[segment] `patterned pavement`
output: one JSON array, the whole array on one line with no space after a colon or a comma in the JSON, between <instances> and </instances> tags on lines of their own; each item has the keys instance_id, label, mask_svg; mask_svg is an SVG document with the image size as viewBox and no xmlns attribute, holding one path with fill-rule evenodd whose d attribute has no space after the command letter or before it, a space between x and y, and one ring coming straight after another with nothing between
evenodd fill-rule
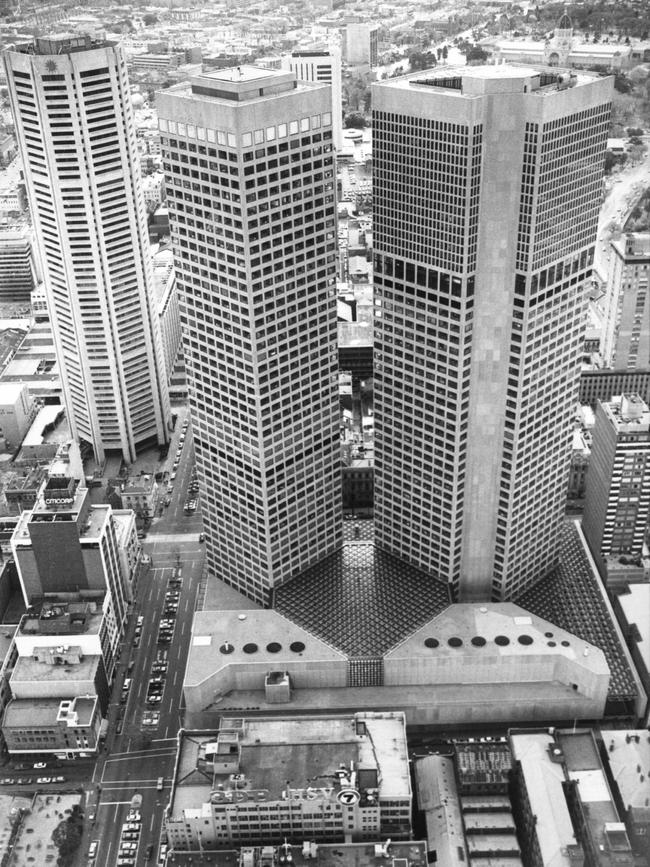
<instances>
[{"instance_id":1,"label":"patterned pavement","mask_svg":"<svg viewBox=\"0 0 650 867\"><path fill-rule=\"evenodd\" d=\"M520 606L570 632L601 649L605 655L611 672L609 699L615 701L632 700L638 693L629 665L622 649L599 585L599 578L593 574L586 554L575 526L571 523L563 527L561 565L554 573L523 593L515 602Z\"/></svg>"},{"instance_id":2,"label":"patterned pavement","mask_svg":"<svg viewBox=\"0 0 650 867\"><path fill-rule=\"evenodd\" d=\"M409 634L445 609L450 604L445 584L376 549L371 541L344 542L343 548L296 579L276 588L273 608L351 657L379 657ZM367 535L372 522L359 520L363 534ZM346 528L357 522L346 522Z\"/></svg>"}]
</instances>

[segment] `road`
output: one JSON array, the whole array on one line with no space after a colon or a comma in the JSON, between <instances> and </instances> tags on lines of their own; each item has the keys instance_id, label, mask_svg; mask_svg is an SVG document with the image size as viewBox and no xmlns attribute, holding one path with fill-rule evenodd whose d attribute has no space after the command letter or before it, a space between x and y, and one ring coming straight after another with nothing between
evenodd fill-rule
<instances>
[{"instance_id":1,"label":"road","mask_svg":"<svg viewBox=\"0 0 650 867\"><path fill-rule=\"evenodd\" d=\"M615 225L620 230L634 207L640 195L648 185L648 180L650 176L650 137L644 137L645 144L649 146L642 161L638 165L625 169L616 175L601 208L598 227L598 238L596 247L594 267L601 280L606 281L608 276L610 250L609 241L612 235L611 227Z\"/></svg>"},{"instance_id":2,"label":"road","mask_svg":"<svg viewBox=\"0 0 650 867\"><path fill-rule=\"evenodd\" d=\"M86 833L76 862L79 866L88 864L86 858L91 840L99 841L94 867L114 867L119 856L121 832L135 792L142 794L141 818L142 823L135 860L137 866L156 863L161 833L163 813L169 796L176 752L176 738L182 719L182 687L194 611L199 599L204 562L204 546L198 539L202 528L199 510L189 517L183 513L193 462L193 447L189 430L170 496L171 502L156 519L143 542L143 550L152 560L140 577L126 634L109 710L109 733L105 749L97 761L89 790ZM169 583L180 570L181 583L173 636L170 644L158 644L158 625L162 616ZM152 666L160 651L167 651L167 669L161 703L147 706L147 693ZM169 451L168 470L171 474L181 428L180 419ZM152 726L143 722L144 715L155 711L160 716ZM121 701L124 678L132 679L125 702ZM143 617L140 639L134 642L137 616ZM155 847L152 861L146 861L145 853L150 842ZM164 778L163 792L156 789L159 776Z\"/></svg>"}]
</instances>

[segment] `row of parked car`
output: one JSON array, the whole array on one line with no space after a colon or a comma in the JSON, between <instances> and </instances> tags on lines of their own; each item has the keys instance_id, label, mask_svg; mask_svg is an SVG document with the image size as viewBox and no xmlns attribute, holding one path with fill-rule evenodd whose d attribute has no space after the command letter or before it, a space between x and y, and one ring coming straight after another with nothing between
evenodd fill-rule
<instances>
[{"instance_id":1,"label":"row of parked car","mask_svg":"<svg viewBox=\"0 0 650 867\"><path fill-rule=\"evenodd\" d=\"M27 785L38 784L42 785L47 784L57 784L66 782L66 777L62 775L47 777L39 777L35 780L32 778L0 778L0 785L6 786L13 785L23 786Z\"/></svg>"}]
</instances>

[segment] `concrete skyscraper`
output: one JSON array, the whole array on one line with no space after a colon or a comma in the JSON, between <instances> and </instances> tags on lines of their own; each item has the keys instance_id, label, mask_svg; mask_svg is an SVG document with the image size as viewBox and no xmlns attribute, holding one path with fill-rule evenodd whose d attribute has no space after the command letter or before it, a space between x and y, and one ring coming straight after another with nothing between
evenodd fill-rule
<instances>
[{"instance_id":1,"label":"concrete skyscraper","mask_svg":"<svg viewBox=\"0 0 650 867\"><path fill-rule=\"evenodd\" d=\"M341 524L336 291L336 226L331 103L328 85L298 83L294 73L243 66L202 75L157 95L183 330L184 350L198 470L202 491L208 567L211 573L257 601L269 602L272 588L341 547Z\"/></svg>"},{"instance_id":2,"label":"concrete skyscraper","mask_svg":"<svg viewBox=\"0 0 650 867\"><path fill-rule=\"evenodd\" d=\"M298 80L330 84L331 91L333 141L334 147L339 151L343 146L342 130L342 85L341 54L339 48L320 45L314 45L307 47L295 49L287 58L288 68L295 72Z\"/></svg>"},{"instance_id":3,"label":"concrete skyscraper","mask_svg":"<svg viewBox=\"0 0 650 867\"><path fill-rule=\"evenodd\" d=\"M120 49L112 43L92 41L89 36L64 36L37 40L5 53L6 75L44 277L69 422L74 437L91 445L98 461L108 452L118 452L129 462L143 446L167 442L170 411L148 245L148 234L125 59Z\"/></svg>"},{"instance_id":4,"label":"concrete skyscraper","mask_svg":"<svg viewBox=\"0 0 650 867\"><path fill-rule=\"evenodd\" d=\"M523 67L491 66L438 69L376 84L373 93L373 144L376 335L375 339L375 525L377 546L447 582L455 600L509 600L557 565L584 322L585 290L593 259L612 86L611 81L592 74Z\"/></svg>"},{"instance_id":5,"label":"concrete skyscraper","mask_svg":"<svg viewBox=\"0 0 650 867\"><path fill-rule=\"evenodd\" d=\"M607 403L598 402L587 482L585 509L582 525L585 536L604 579L608 578L608 559L626 555L633 559L642 557L650 514L650 409L636 393L620 396Z\"/></svg>"}]
</instances>

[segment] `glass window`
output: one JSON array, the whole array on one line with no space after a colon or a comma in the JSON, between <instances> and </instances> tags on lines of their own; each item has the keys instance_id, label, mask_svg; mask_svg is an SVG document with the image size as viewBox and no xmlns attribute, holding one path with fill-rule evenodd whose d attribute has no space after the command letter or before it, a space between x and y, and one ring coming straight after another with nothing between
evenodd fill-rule
<instances>
[{"instance_id":1,"label":"glass window","mask_svg":"<svg viewBox=\"0 0 650 867\"><path fill-rule=\"evenodd\" d=\"M283 138L287 136L287 125L288 124L285 123L278 125L278 136L279 138Z\"/></svg>"},{"instance_id":2,"label":"glass window","mask_svg":"<svg viewBox=\"0 0 650 867\"><path fill-rule=\"evenodd\" d=\"M235 148L237 145L237 140L235 134L229 133L227 135L227 143L229 147Z\"/></svg>"},{"instance_id":3,"label":"glass window","mask_svg":"<svg viewBox=\"0 0 650 867\"><path fill-rule=\"evenodd\" d=\"M186 129L186 125L183 123L178 122L178 134L181 135L185 136L187 134Z\"/></svg>"},{"instance_id":4,"label":"glass window","mask_svg":"<svg viewBox=\"0 0 650 867\"><path fill-rule=\"evenodd\" d=\"M310 126L309 118L302 118L300 122L300 128L301 132L304 132L309 130Z\"/></svg>"},{"instance_id":5,"label":"glass window","mask_svg":"<svg viewBox=\"0 0 650 867\"><path fill-rule=\"evenodd\" d=\"M291 121L289 125L289 133L292 134L296 134L298 131L298 121Z\"/></svg>"},{"instance_id":6,"label":"glass window","mask_svg":"<svg viewBox=\"0 0 650 867\"><path fill-rule=\"evenodd\" d=\"M322 116L322 121L324 126L328 126L331 125L332 121L332 116L330 112L325 112Z\"/></svg>"},{"instance_id":7,"label":"glass window","mask_svg":"<svg viewBox=\"0 0 650 867\"><path fill-rule=\"evenodd\" d=\"M216 140L216 135L214 130L208 128L207 133L207 137L208 141L214 143Z\"/></svg>"},{"instance_id":8,"label":"glass window","mask_svg":"<svg viewBox=\"0 0 650 867\"><path fill-rule=\"evenodd\" d=\"M311 125L312 129L319 129L321 124L321 120L320 115L316 115L311 117Z\"/></svg>"},{"instance_id":9,"label":"glass window","mask_svg":"<svg viewBox=\"0 0 650 867\"><path fill-rule=\"evenodd\" d=\"M258 144L263 143L264 139L264 130L262 129L257 129L256 131L255 129L254 140L256 144Z\"/></svg>"},{"instance_id":10,"label":"glass window","mask_svg":"<svg viewBox=\"0 0 650 867\"><path fill-rule=\"evenodd\" d=\"M159 129L162 131L168 131L168 125L166 120L164 119L159 119Z\"/></svg>"},{"instance_id":11,"label":"glass window","mask_svg":"<svg viewBox=\"0 0 650 867\"><path fill-rule=\"evenodd\" d=\"M272 126L267 128L266 133L266 137L267 141L271 141L275 140L276 134L275 126Z\"/></svg>"},{"instance_id":12,"label":"glass window","mask_svg":"<svg viewBox=\"0 0 650 867\"><path fill-rule=\"evenodd\" d=\"M252 133L248 132L247 133L243 133L242 138L242 145L245 147L252 146Z\"/></svg>"}]
</instances>

